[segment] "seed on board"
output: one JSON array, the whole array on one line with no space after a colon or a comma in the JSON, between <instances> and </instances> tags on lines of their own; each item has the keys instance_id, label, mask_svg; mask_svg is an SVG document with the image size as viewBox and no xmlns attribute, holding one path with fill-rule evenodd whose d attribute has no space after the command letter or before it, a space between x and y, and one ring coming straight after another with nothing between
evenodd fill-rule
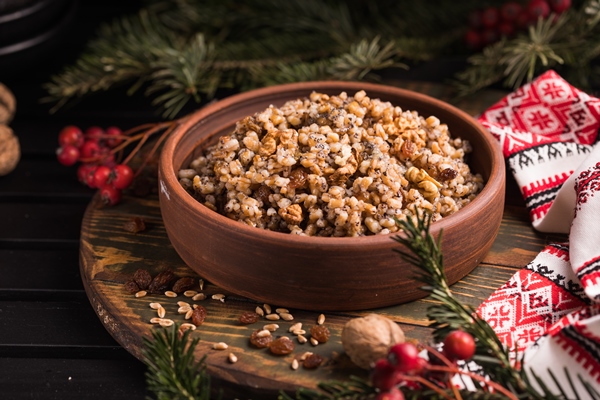
<instances>
[{"instance_id":1,"label":"seed on board","mask_svg":"<svg viewBox=\"0 0 600 400\"><path fill-rule=\"evenodd\" d=\"M140 291L139 291L135 293L135 297L138 298L143 297L147 295L147 291L143 290L142 290Z\"/></svg>"},{"instance_id":2,"label":"seed on board","mask_svg":"<svg viewBox=\"0 0 600 400\"><path fill-rule=\"evenodd\" d=\"M192 300L197 301L201 301L206 299L206 295L203 293L198 293L192 297Z\"/></svg>"},{"instance_id":3,"label":"seed on board","mask_svg":"<svg viewBox=\"0 0 600 400\"><path fill-rule=\"evenodd\" d=\"M150 319L150 323L154 324L158 324L163 319L156 317L154 317Z\"/></svg>"},{"instance_id":4,"label":"seed on board","mask_svg":"<svg viewBox=\"0 0 600 400\"><path fill-rule=\"evenodd\" d=\"M261 337L271 336L271 332L269 330L265 329L261 330L262 331L257 332L256 337L262 338Z\"/></svg>"},{"instance_id":5,"label":"seed on board","mask_svg":"<svg viewBox=\"0 0 600 400\"><path fill-rule=\"evenodd\" d=\"M309 356L313 354L313 352L310 352L308 351L306 352L301 355L299 359L302 361L303 361Z\"/></svg>"},{"instance_id":6,"label":"seed on board","mask_svg":"<svg viewBox=\"0 0 600 400\"><path fill-rule=\"evenodd\" d=\"M194 290L187 290L183 293L185 297L194 297L198 292Z\"/></svg>"},{"instance_id":7,"label":"seed on board","mask_svg":"<svg viewBox=\"0 0 600 400\"><path fill-rule=\"evenodd\" d=\"M296 370L298 369L299 365L298 360L296 359L294 359L291 364L291 369Z\"/></svg>"},{"instance_id":8,"label":"seed on board","mask_svg":"<svg viewBox=\"0 0 600 400\"><path fill-rule=\"evenodd\" d=\"M172 291L166 291L165 290L164 295L171 298L174 298L178 296L177 293L176 293Z\"/></svg>"},{"instance_id":9,"label":"seed on board","mask_svg":"<svg viewBox=\"0 0 600 400\"><path fill-rule=\"evenodd\" d=\"M180 330L184 331L187 330L195 330L197 328L196 325L189 323L184 323L180 325Z\"/></svg>"},{"instance_id":10,"label":"seed on board","mask_svg":"<svg viewBox=\"0 0 600 400\"><path fill-rule=\"evenodd\" d=\"M306 337L301 334L300 333L297 337L298 342L302 344L306 343L309 340Z\"/></svg>"},{"instance_id":11,"label":"seed on board","mask_svg":"<svg viewBox=\"0 0 600 400\"><path fill-rule=\"evenodd\" d=\"M272 332L276 331L279 327L279 325L277 324L268 324L263 326L263 330L268 330L268 331Z\"/></svg>"},{"instance_id":12,"label":"seed on board","mask_svg":"<svg viewBox=\"0 0 600 400\"><path fill-rule=\"evenodd\" d=\"M174 321L170 319L160 319L162 320L158 323L162 326L165 327L169 327L173 325L174 325Z\"/></svg>"},{"instance_id":13,"label":"seed on board","mask_svg":"<svg viewBox=\"0 0 600 400\"><path fill-rule=\"evenodd\" d=\"M289 310L285 308L278 308L274 311L279 314L285 313L289 313Z\"/></svg>"},{"instance_id":14,"label":"seed on board","mask_svg":"<svg viewBox=\"0 0 600 400\"><path fill-rule=\"evenodd\" d=\"M221 301L222 302L226 301L225 300L225 295L223 294L213 294L212 297L212 299Z\"/></svg>"},{"instance_id":15,"label":"seed on board","mask_svg":"<svg viewBox=\"0 0 600 400\"><path fill-rule=\"evenodd\" d=\"M161 306L157 311L157 313L160 318L164 318L164 317L166 313L166 312L165 308Z\"/></svg>"},{"instance_id":16,"label":"seed on board","mask_svg":"<svg viewBox=\"0 0 600 400\"><path fill-rule=\"evenodd\" d=\"M291 325L288 331L292 333L295 331L301 330L302 326L302 323L300 322L294 323L296 324Z\"/></svg>"},{"instance_id":17,"label":"seed on board","mask_svg":"<svg viewBox=\"0 0 600 400\"><path fill-rule=\"evenodd\" d=\"M317 346L319 343L320 342L316 339L311 337L310 339L310 343L314 346Z\"/></svg>"},{"instance_id":18,"label":"seed on board","mask_svg":"<svg viewBox=\"0 0 600 400\"><path fill-rule=\"evenodd\" d=\"M262 308L258 306L257 306L255 310L256 313L261 316L264 316L265 314Z\"/></svg>"},{"instance_id":19,"label":"seed on board","mask_svg":"<svg viewBox=\"0 0 600 400\"><path fill-rule=\"evenodd\" d=\"M290 321L294 320L294 318L292 314L283 312L285 313L283 313L279 314L282 319L286 321Z\"/></svg>"},{"instance_id":20,"label":"seed on board","mask_svg":"<svg viewBox=\"0 0 600 400\"><path fill-rule=\"evenodd\" d=\"M178 314L187 314L187 312L192 311L192 308L188 305L184 306L179 307L178 312Z\"/></svg>"},{"instance_id":21,"label":"seed on board","mask_svg":"<svg viewBox=\"0 0 600 400\"><path fill-rule=\"evenodd\" d=\"M203 290L204 286L204 281L203 279L199 279L199 286L200 290Z\"/></svg>"},{"instance_id":22,"label":"seed on board","mask_svg":"<svg viewBox=\"0 0 600 400\"><path fill-rule=\"evenodd\" d=\"M151 309L158 310L161 306L161 304L157 302L151 302L149 305Z\"/></svg>"},{"instance_id":23,"label":"seed on board","mask_svg":"<svg viewBox=\"0 0 600 400\"><path fill-rule=\"evenodd\" d=\"M324 314L320 314L317 320L317 324L320 325L321 325L325 322L325 318Z\"/></svg>"},{"instance_id":24,"label":"seed on board","mask_svg":"<svg viewBox=\"0 0 600 400\"><path fill-rule=\"evenodd\" d=\"M228 345L226 343L222 342L218 342L213 345L213 349L218 350L224 350L228 348Z\"/></svg>"},{"instance_id":25,"label":"seed on board","mask_svg":"<svg viewBox=\"0 0 600 400\"><path fill-rule=\"evenodd\" d=\"M177 304L180 307L185 307L183 306L191 307L189 303L182 301L178 301Z\"/></svg>"},{"instance_id":26,"label":"seed on board","mask_svg":"<svg viewBox=\"0 0 600 400\"><path fill-rule=\"evenodd\" d=\"M300 329L296 330L295 330L291 332L292 334L297 335L302 335L306 334L306 330Z\"/></svg>"},{"instance_id":27,"label":"seed on board","mask_svg":"<svg viewBox=\"0 0 600 400\"><path fill-rule=\"evenodd\" d=\"M270 305L265 303L264 305L263 303L263 307L266 313L267 314L271 314L272 310Z\"/></svg>"},{"instance_id":28,"label":"seed on board","mask_svg":"<svg viewBox=\"0 0 600 400\"><path fill-rule=\"evenodd\" d=\"M265 316L266 319L274 321L276 320L280 320L281 317L277 314L269 314Z\"/></svg>"},{"instance_id":29,"label":"seed on board","mask_svg":"<svg viewBox=\"0 0 600 400\"><path fill-rule=\"evenodd\" d=\"M231 363L236 363L238 361L238 357L233 353L229 353L228 357L228 361Z\"/></svg>"},{"instance_id":30,"label":"seed on board","mask_svg":"<svg viewBox=\"0 0 600 400\"><path fill-rule=\"evenodd\" d=\"M189 309L191 310L187 311L184 317L185 321L186 320L192 319L191 318L193 314L193 310Z\"/></svg>"}]
</instances>

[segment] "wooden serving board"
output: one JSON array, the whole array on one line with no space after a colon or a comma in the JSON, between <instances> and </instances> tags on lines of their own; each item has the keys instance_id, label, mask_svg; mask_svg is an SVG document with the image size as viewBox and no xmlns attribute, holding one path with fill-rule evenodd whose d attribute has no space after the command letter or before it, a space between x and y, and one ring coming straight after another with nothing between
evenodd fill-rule
<instances>
[{"instance_id":1,"label":"wooden serving board","mask_svg":"<svg viewBox=\"0 0 600 400\"><path fill-rule=\"evenodd\" d=\"M89 205L82 222L80 253L81 274L88 297L99 318L110 333L120 344L137 358L142 359L143 337L150 337L153 330L165 328L150 323L150 319L156 316L156 311L149 307L149 302L160 302L167 311L166 317L184 323L184 317L177 313L178 301L200 304L207 309L207 319L193 334L201 339L196 351L198 357L206 355L206 362L215 386L223 388L227 398L275 398L280 390L291 391L298 387L315 388L319 382L337 379L344 380L351 375L367 378L367 372L353 365L343 351L340 338L342 328L349 319L373 312L388 316L399 323L409 339L426 341L431 337L425 310L433 301L427 298L406 304L369 311L351 312L327 312L325 324L331 331L332 337L327 343L316 346L296 343L296 350L288 356L274 356L265 349L259 350L249 344L250 333L271 321L263 319L252 325L242 325L237 320L244 311L253 311L258 304L248 299L229 294L206 281L203 292L208 296L206 300L195 302L181 295L177 299L155 294L137 298L124 290L123 285L138 268L146 268L153 276L166 267L172 268L178 276L198 276L184 264L170 244L161 217L158 198L153 195L145 198L124 197L122 203L113 207L102 208L97 195ZM478 305L507 280L517 270L533 259L550 238L533 232L525 209L519 205L505 207L502 224L497 238L491 250L480 265L472 273L452 287L453 292L465 303ZM294 322L302 322L307 332L321 313L290 309L295 321L275 321L280 327L275 334L289 335L288 329ZM291 361L307 351L316 352L325 358L325 363L315 370L291 369ZM474 114L496 101L500 96L496 93L458 106ZM444 87L440 85L408 85L404 82L403 87L444 98ZM127 232L123 225L133 217L141 217L146 223L147 229L136 234ZM212 349L215 342L226 342L230 348L223 351ZM225 301L211 300L211 294L222 293L226 295ZM234 353L239 360L234 364L228 361L228 353ZM289 296L303 296L300 291ZM271 304L274 309L279 305Z\"/></svg>"}]
</instances>

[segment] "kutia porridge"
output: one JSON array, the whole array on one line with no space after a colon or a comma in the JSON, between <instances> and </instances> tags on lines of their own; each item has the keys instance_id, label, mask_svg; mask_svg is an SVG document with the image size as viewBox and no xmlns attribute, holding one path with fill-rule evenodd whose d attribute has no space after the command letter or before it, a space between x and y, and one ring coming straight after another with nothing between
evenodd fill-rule
<instances>
[{"instance_id":1,"label":"kutia porridge","mask_svg":"<svg viewBox=\"0 0 600 400\"><path fill-rule=\"evenodd\" d=\"M447 126L434 116L423 117L414 111L404 110L387 102L369 98L366 92L361 90L352 96L343 93L331 96L313 91L308 98L288 101L281 107L270 106L265 110L238 121L232 134L223 136L185 169L179 170L179 178L183 187L205 206L230 218L255 227L301 235L342 237L387 234L398 231L395 220L413 216L414 207L431 211L434 221L454 213L471 201L484 186L480 175L472 173L464 158L472 150L468 142L451 136Z\"/></svg>"}]
</instances>

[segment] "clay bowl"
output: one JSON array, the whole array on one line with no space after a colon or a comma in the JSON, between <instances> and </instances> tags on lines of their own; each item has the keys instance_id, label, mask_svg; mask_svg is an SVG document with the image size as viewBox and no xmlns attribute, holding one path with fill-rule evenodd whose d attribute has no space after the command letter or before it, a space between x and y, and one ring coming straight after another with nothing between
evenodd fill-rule
<instances>
[{"instance_id":1,"label":"clay bowl","mask_svg":"<svg viewBox=\"0 0 600 400\"><path fill-rule=\"evenodd\" d=\"M476 199L456 213L432 224L430 231L436 236L443 230L442 248L448 282L454 283L472 271L482 260L490 248L497 234L503 213L505 174L503 157L494 138L468 114L446 103L428 96L389 86L352 82L308 82L270 87L235 95L201 109L185 119L167 140L161 154L159 170L159 199L164 224L171 243L184 262L201 276L222 288L238 295L276 306L312 310L336 311L369 309L398 304L424 297L427 293L418 288L423 285L414 279L417 269L403 261L395 250L401 246L388 235L367 236L355 238L305 237L254 228L229 219L201 205L179 185L176 172L200 154L202 149L222 135L231 132L236 121L265 109L271 104L281 106L285 101L307 96L314 90L330 94L338 94L344 90L351 95L363 88L371 98L380 98L404 109L415 110L424 116L434 115L447 124L453 137L459 136L470 141L474 150L469 161L472 170L481 174L487 183Z\"/></svg>"}]
</instances>

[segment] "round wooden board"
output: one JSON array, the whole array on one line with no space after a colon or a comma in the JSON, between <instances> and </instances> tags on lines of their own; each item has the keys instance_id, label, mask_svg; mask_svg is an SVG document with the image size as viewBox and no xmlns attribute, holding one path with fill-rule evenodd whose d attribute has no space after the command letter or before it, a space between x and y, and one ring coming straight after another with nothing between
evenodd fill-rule
<instances>
[{"instance_id":1,"label":"round wooden board","mask_svg":"<svg viewBox=\"0 0 600 400\"><path fill-rule=\"evenodd\" d=\"M319 382L348 379L352 374L366 379L369 373L354 366L343 351L340 338L342 328L349 319L375 312L389 317L400 324L409 339L427 341L430 334L425 310L433 301L427 298L410 303L370 311L352 312L327 312L325 324L333 334L329 342L315 346L296 343L296 350L288 356L277 356L249 346L250 333L270 322L265 319L251 325L241 325L238 321L239 315L263 305L225 292L206 281L203 292L209 297L201 302L192 302L187 297L170 298L163 295L153 295L137 298L125 291L122 287L138 268L145 268L153 275L167 267L173 269L177 276L198 276L184 264L170 244L162 220L157 196L153 195L145 198L125 197L120 205L102 208L98 195L88 206L82 223L80 253L81 276L90 302L107 330L122 346L136 357L142 359L143 337L151 337L152 330L165 329L150 323L150 319L156 316L156 311L149 307L149 302L160 302L166 310L167 317L183 323L184 317L177 313L178 301L202 304L208 311L206 320L193 334L201 339L196 351L198 358L206 355L206 364L215 386L225 390L225 398L275 398L281 389L290 392L299 387L316 388ZM548 238L536 234L531 228L526 210L521 207L506 207L498 236L491 250L481 264L469 275L452 287L459 300L477 306L507 280L518 268L527 264L543 246ZM290 309L295 321L275 321L280 327L275 334L292 336L287 330L293 323L302 322L307 332L315 323L320 313ZM325 358L325 363L315 370L291 369L292 360L307 351L316 352ZM147 229L136 234L127 232L122 226L133 217L141 217L146 223ZM461 106L473 113L488 106L500 96L496 94ZM410 88L444 99L443 86L419 85ZM213 344L217 342L225 342L230 346L226 351L213 350ZM211 294L225 293L225 301L211 300ZM228 362L228 353L233 353L239 358L237 363ZM289 296L303 296L300 291ZM279 305L271 304L274 309Z\"/></svg>"}]
</instances>

